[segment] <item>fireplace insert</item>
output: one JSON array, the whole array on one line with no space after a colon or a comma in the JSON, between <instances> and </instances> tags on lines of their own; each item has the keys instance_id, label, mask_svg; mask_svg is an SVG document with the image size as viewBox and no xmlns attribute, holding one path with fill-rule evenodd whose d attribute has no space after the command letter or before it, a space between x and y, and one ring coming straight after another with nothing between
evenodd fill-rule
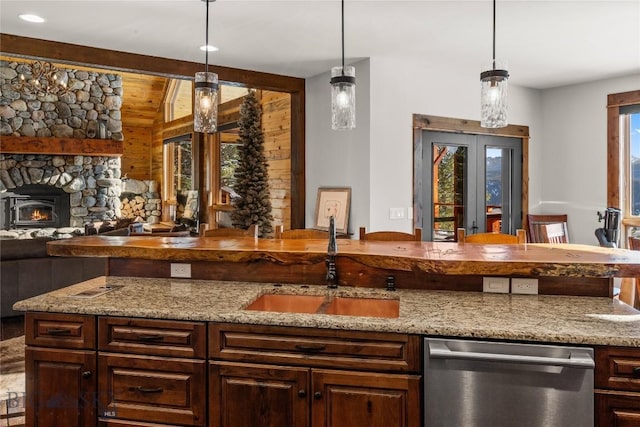
<instances>
[{"instance_id":1,"label":"fireplace insert","mask_svg":"<svg viewBox=\"0 0 640 427\"><path fill-rule=\"evenodd\" d=\"M69 225L70 219L70 208L69 195L59 188L39 185L27 185L2 194L0 213L0 224L4 229L27 228L64 227Z\"/></svg>"}]
</instances>

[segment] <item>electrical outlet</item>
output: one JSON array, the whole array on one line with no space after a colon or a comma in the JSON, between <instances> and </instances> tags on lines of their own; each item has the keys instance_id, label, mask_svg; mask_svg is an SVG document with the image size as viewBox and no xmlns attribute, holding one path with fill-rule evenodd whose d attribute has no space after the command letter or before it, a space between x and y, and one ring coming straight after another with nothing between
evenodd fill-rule
<instances>
[{"instance_id":1,"label":"electrical outlet","mask_svg":"<svg viewBox=\"0 0 640 427\"><path fill-rule=\"evenodd\" d=\"M538 279L524 278L511 278L511 292L514 294L538 294Z\"/></svg>"},{"instance_id":2,"label":"electrical outlet","mask_svg":"<svg viewBox=\"0 0 640 427\"><path fill-rule=\"evenodd\" d=\"M191 278L191 265L186 263L170 263L171 273L171 277L176 278Z\"/></svg>"},{"instance_id":3,"label":"electrical outlet","mask_svg":"<svg viewBox=\"0 0 640 427\"><path fill-rule=\"evenodd\" d=\"M389 219L404 219L405 215L404 208L390 208L389 211Z\"/></svg>"},{"instance_id":4,"label":"electrical outlet","mask_svg":"<svg viewBox=\"0 0 640 427\"><path fill-rule=\"evenodd\" d=\"M483 277L483 292L496 293L509 293L509 278L499 277Z\"/></svg>"}]
</instances>

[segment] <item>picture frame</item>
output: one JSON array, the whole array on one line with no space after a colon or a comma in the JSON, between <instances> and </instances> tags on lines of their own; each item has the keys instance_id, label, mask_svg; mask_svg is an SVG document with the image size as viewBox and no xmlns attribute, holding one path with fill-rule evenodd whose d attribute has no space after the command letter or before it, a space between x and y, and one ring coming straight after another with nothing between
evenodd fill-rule
<instances>
[{"instance_id":1,"label":"picture frame","mask_svg":"<svg viewBox=\"0 0 640 427\"><path fill-rule=\"evenodd\" d=\"M315 224L314 228L320 230L328 231L329 225L329 217L333 214L335 218L336 233L348 234L348 226L351 192L351 187L319 187L317 193L315 219Z\"/></svg>"}]
</instances>

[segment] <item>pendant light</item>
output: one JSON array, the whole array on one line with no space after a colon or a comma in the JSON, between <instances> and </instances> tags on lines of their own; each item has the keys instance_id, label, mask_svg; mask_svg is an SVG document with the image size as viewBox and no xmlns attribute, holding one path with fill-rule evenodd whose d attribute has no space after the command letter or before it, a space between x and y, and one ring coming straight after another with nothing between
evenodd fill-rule
<instances>
[{"instance_id":1,"label":"pendant light","mask_svg":"<svg viewBox=\"0 0 640 427\"><path fill-rule=\"evenodd\" d=\"M493 0L493 54L491 63L483 69L480 76L481 82L481 127L488 128L499 128L507 126L507 94L509 73L506 69L506 62L501 62L496 60L495 48L496 20L496 0Z\"/></svg>"},{"instance_id":2,"label":"pendant light","mask_svg":"<svg viewBox=\"0 0 640 427\"><path fill-rule=\"evenodd\" d=\"M194 109L193 113L194 119L194 132L215 133L217 129L218 97L218 74L208 71L209 19L209 3L216 0L203 0L206 4L206 34L205 63L205 72L195 72Z\"/></svg>"},{"instance_id":3,"label":"pendant light","mask_svg":"<svg viewBox=\"0 0 640 427\"><path fill-rule=\"evenodd\" d=\"M331 71L331 94L332 130L345 130L354 129L356 120L355 111L355 68L352 66L344 66L344 0L341 0L342 36L342 65L333 67Z\"/></svg>"}]
</instances>

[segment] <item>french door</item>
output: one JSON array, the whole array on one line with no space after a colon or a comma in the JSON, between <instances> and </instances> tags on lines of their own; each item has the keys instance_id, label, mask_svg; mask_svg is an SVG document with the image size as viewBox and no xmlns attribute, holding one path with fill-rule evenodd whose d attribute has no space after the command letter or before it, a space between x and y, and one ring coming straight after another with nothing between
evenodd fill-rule
<instances>
[{"instance_id":1,"label":"french door","mask_svg":"<svg viewBox=\"0 0 640 427\"><path fill-rule=\"evenodd\" d=\"M522 225L522 140L517 138L429 131L424 129L422 137L422 226L424 239L430 241L455 241L457 228L465 228L468 235L480 232L497 232L513 234Z\"/></svg>"}]
</instances>

